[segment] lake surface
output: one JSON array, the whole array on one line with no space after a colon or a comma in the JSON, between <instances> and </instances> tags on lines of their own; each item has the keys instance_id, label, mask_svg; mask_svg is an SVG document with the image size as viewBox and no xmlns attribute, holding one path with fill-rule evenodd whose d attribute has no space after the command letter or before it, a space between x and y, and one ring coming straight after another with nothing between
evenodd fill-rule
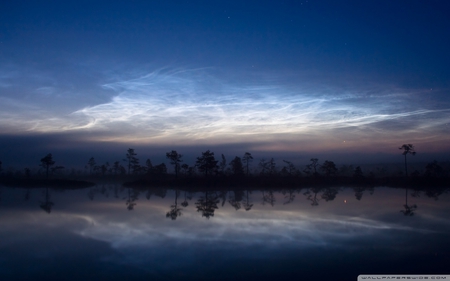
<instances>
[{"instance_id":1,"label":"lake surface","mask_svg":"<svg viewBox=\"0 0 450 281\"><path fill-rule=\"evenodd\" d=\"M370 189L356 188L317 188L290 190L213 191L193 193L160 188L134 190L110 183L80 190L33 189L0 187L0 280L265 280L280 278L299 280L357 280L358 274L450 274L450 195L449 191L429 192L379 187Z\"/></svg>"}]
</instances>

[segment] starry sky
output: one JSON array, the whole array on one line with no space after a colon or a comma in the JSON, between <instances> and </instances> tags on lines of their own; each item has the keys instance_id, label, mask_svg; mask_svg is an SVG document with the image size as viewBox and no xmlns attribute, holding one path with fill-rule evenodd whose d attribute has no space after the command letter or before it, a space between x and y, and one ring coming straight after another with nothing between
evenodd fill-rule
<instances>
[{"instance_id":1,"label":"starry sky","mask_svg":"<svg viewBox=\"0 0 450 281\"><path fill-rule=\"evenodd\" d=\"M450 19L450 4L445 1L333 1L329 0L269 1L21 1L0 2L0 160L13 162L28 155L36 157L57 151L84 159L96 153L124 155L127 147L134 147L150 155L164 154L171 149L194 155L209 148L219 153L241 155L246 151L281 157L285 155L307 159L319 155L355 155L363 158L367 155L385 154L398 156L398 147L404 143L413 143L417 151L434 156L450 154Z\"/></svg>"}]
</instances>

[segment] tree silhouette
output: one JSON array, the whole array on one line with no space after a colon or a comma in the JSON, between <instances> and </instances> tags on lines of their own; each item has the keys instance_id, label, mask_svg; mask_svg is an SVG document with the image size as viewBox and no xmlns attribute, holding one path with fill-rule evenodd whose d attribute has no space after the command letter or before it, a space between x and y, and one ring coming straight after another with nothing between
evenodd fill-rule
<instances>
[{"instance_id":1,"label":"tree silhouette","mask_svg":"<svg viewBox=\"0 0 450 281\"><path fill-rule=\"evenodd\" d=\"M245 153L242 159L242 160L245 165L246 169L246 174L248 177L249 173L249 164L252 162L253 158L251 154L252 153L246 152Z\"/></svg>"},{"instance_id":2,"label":"tree silhouette","mask_svg":"<svg viewBox=\"0 0 450 281\"><path fill-rule=\"evenodd\" d=\"M182 164L180 168L181 168L181 170L182 174L187 175L189 170L189 165L187 164Z\"/></svg>"},{"instance_id":3,"label":"tree silhouette","mask_svg":"<svg viewBox=\"0 0 450 281\"><path fill-rule=\"evenodd\" d=\"M167 151L166 156L170 161L170 165L171 163L174 167L175 171L175 176L178 177L178 173L180 168L180 164L182 161L181 159L183 155L182 154L178 154L175 150L170 151L172 152L168 152Z\"/></svg>"},{"instance_id":4,"label":"tree silhouette","mask_svg":"<svg viewBox=\"0 0 450 281\"><path fill-rule=\"evenodd\" d=\"M243 165L241 159L241 158L236 156L233 160L230 161L229 165L231 166L231 170L232 174L236 176L240 176L244 174Z\"/></svg>"},{"instance_id":5,"label":"tree silhouette","mask_svg":"<svg viewBox=\"0 0 450 281\"><path fill-rule=\"evenodd\" d=\"M322 165L320 168L328 178L330 176L332 175L335 175L337 172L338 171L334 162L326 160Z\"/></svg>"},{"instance_id":6,"label":"tree silhouette","mask_svg":"<svg viewBox=\"0 0 450 281\"><path fill-rule=\"evenodd\" d=\"M126 169L121 165L119 161L116 161L113 163L112 170L115 175L121 174L125 174L126 173Z\"/></svg>"},{"instance_id":7,"label":"tree silhouette","mask_svg":"<svg viewBox=\"0 0 450 281\"><path fill-rule=\"evenodd\" d=\"M108 163L110 162L106 162L106 163L101 165L100 168L99 168L102 175L103 176L108 172L110 164Z\"/></svg>"},{"instance_id":8,"label":"tree silhouette","mask_svg":"<svg viewBox=\"0 0 450 281\"><path fill-rule=\"evenodd\" d=\"M261 169L261 170L260 174L263 175L270 174L268 175L273 175L277 173L276 168L276 164L274 158L272 158L269 160L261 159L259 165Z\"/></svg>"},{"instance_id":9,"label":"tree silhouette","mask_svg":"<svg viewBox=\"0 0 450 281\"><path fill-rule=\"evenodd\" d=\"M129 175L132 169L134 173L135 172L138 170L139 170L139 159L136 157L137 155L134 150L135 149L130 148L127 150L126 159L128 162L128 173Z\"/></svg>"},{"instance_id":10,"label":"tree silhouette","mask_svg":"<svg viewBox=\"0 0 450 281\"><path fill-rule=\"evenodd\" d=\"M258 164L258 165L260 168L261 169L260 174L263 175L267 173L268 167L268 162L265 158L261 159L259 163Z\"/></svg>"},{"instance_id":11,"label":"tree silhouette","mask_svg":"<svg viewBox=\"0 0 450 281\"><path fill-rule=\"evenodd\" d=\"M52 174L56 173L60 170L65 169L65 167L63 166L54 166L56 167L52 167L51 170L51 174L54 175Z\"/></svg>"},{"instance_id":12,"label":"tree silhouette","mask_svg":"<svg viewBox=\"0 0 450 281\"><path fill-rule=\"evenodd\" d=\"M288 165L283 167L283 171L287 174L291 176L298 175L300 175L300 171L298 171L294 164L292 162L285 160L282 161Z\"/></svg>"},{"instance_id":13,"label":"tree silhouette","mask_svg":"<svg viewBox=\"0 0 450 281\"><path fill-rule=\"evenodd\" d=\"M225 175L225 171L227 164L226 158L225 158L224 154L221 154L221 160L219 166L220 173L221 175Z\"/></svg>"},{"instance_id":14,"label":"tree silhouette","mask_svg":"<svg viewBox=\"0 0 450 281\"><path fill-rule=\"evenodd\" d=\"M31 170L28 168L24 168L24 170L25 178L29 179L31 176Z\"/></svg>"},{"instance_id":15,"label":"tree silhouette","mask_svg":"<svg viewBox=\"0 0 450 281\"><path fill-rule=\"evenodd\" d=\"M305 166L307 167L304 170L305 173L309 175L313 170L313 175L316 176L318 175L317 170L318 166L319 168L318 159L316 158L312 158L310 159L311 163Z\"/></svg>"},{"instance_id":16,"label":"tree silhouette","mask_svg":"<svg viewBox=\"0 0 450 281\"><path fill-rule=\"evenodd\" d=\"M208 176L208 172L212 172L217 169L217 162L219 162L215 160L214 153L207 150L206 152L202 152L202 156L201 157L197 157L196 166L199 170L199 171L204 173L206 177Z\"/></svg>"},{"instance_id":17,"label":"tree silhouette","mask_svg":"<svg viewBox=\"0 0 450 281\"><path fill-rule=\"evenodd\" d=\"M443 175L444 171L442 167L440 166L436 160L432 161L434 162L428 163L425 167L425 176L428 177L439 177Z\"/></svg>"},{"instance_id":18,"label":"tree silhouette","mask_svg":"<svg viewBox=\"0 0 450 281\"><path fill-rule=\"evenodd\" d=\"M91 157L88 161L86 167L90 168L89 169L89 174L92 174L92 172L95 166L96 166L96 162L94 158L95 157Z\"/></svg>"},{"instance_id":19,"label":"tree silhouette","mask_svg":"<svg viewBox=\"0 0 450 281\"><path fill-rule=\"evenodd\" d=\"M155 165L153 168L155 174L162 176L162 175L166 175L167 173L167 168L165 164L166 163L160 163L162 164Z\"/></svg>"},{"instance_id":20,"label":"tree silhouette","mask_svg":"<svg viewBox=\"0 0 450 281\"><path fill-rule=\"evenodd\" d=\"M354 174L355 168L354 170L353 165L342 165L339 169L339 174L342 176L352 176Z\"/></svg>"},{"instance_id":21,"label":"tree silhouette","mask_svg":"<svg viewBox=\"0 0 450 281\"><path fill-rule=\"evenodd\" d=\"M405 171L406 176L408 176L407 163L406 157L408 153L414 156L416 153L412 144L404 144L400 147L398 148L401 150L403 150L402 155L404 155Z\"/></svg>"},{"instance_id":22,"label":"tree silhouette","mask_svg":"<svg viewBox=\"0 0 450 281\"><path fill-rule=\"evenodd\" d=\"M362 169L361 170L360 166L357 166L354 170L353 177L357 179L362 179L364 177Z\"/></svg>"},{"instance_id":23,"label":"tree silhouette","mask_svg":"<svg viewBox=\"0 0 450 281\"><path fill-rule=\"evenodd\" d=\"M151 174L153 171L153 165L150 159L147 159L145 163L146 172L147 174Z\"/></svg>"},{"instance_id":24,"label":"tree silhouette","mask_svg":"<svg viewBox=\"0 0 450 281\"><path fill-rule=\"evenodd\" d=\"M50 154L48 154L40 160L41 162L40 166L42 166L45 170L46 168L46 177L48 180L49 174L49 168L55 164L55 161L53 161L52 154L48 153Z\"/></svg>"}]
</instances>

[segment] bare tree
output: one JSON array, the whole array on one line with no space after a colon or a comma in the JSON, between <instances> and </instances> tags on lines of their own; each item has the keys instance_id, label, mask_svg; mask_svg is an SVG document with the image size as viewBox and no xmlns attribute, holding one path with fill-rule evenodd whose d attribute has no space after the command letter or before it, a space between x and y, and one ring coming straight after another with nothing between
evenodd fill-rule
<instances>
[{"instance_id":1,"label":"bare tree","mask_svg":"<svg viewBox=\"0 0 450 281\"><path fill-rule=\"evenodd\" d=\"M46 177L48 180L49 175L49 171L50 167L54 165L55 163L55 161L53 161L52 154L48 153L50 154L48 154L40 160L41 162L40 166L42 166L45 170L46 168Z\"/></svg>"},{"instance_id":2,"label":"bare tree","mask_svg":"<svg viewBox=\"0 0 450 281\"><path fill-rule=\"evenodd\" d=\"M406 157L408 153L414 156L416 153L412 144L404 144L400 147L398 148L401 150L403 150L402 155L404 155L405 171L406 176L408 176L407 163Z\"/></svg>"}]
</instances>

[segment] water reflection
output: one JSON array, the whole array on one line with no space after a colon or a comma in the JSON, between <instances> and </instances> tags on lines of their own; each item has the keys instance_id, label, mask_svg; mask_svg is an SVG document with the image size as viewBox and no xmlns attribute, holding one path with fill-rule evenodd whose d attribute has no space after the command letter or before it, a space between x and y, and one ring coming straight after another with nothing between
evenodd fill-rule
<instances>
[{"instance_id":1,"label":"water reflection","mask_svg":"<svg viewBox=\"0 0 450 281\"><path fill-rule=\"evenodd\" d=\"M245 193L241 190L235 190L228 192L230 193L228 203L236 209L234 210L239 210L241 207L241 202L243 198L244 194Z\"/></svg>"},{"instance_id":2,"label":"water reflection","mask_svg":"<svg viewBox=\"0 0 450 281\"><path fill-rule=\"evenodd\" d=\"M249 195L250 192L251 194L251 191L247 190L245 191L245 195L243 204L244 208L246 211L250 211L253 206L253 204L251 202Z\"/></svg>"},{"instance_id":3,"label":"water reflection","mask_svg":"<svg viewBox=\"0 0 450 281\"><path fill-rule=\"evenodd\" d=\"M140 193L139 190L130 188L127 188L127 195L129 196L122 198L125 199L126 199L126 202L127 210L132 211L134 208L137 204L138 197Z\"/></svg>"},{"instance_id":4,"label":"water reflection","mask_svg":"<svg viewBox=\"0 0 450 281\"><path fill-rule=\"evenodd\" d=\"M54 204L54 203L50 201L50 197L49 188L47 187L43 193L44 197L44 202L41 202L39 207L48 213L50 213Z\"/></svg>"},{"instance_id":5,"label":"water reflection","mask_svg":"<svg viewBox=\"0 0 450 281\"><path fill-rule=\"evenodd\" d=\"M111 272L108 279L116 280L126 272L135 272L134 280L240 280L278 278L309 280L329 280L334 276L343 276L341 280L356 280L356 275L364 273L436 273L445 271L450 260L450 221L447 216L450 211L450 195L447 189L424 190L393 188L349 187L320 187L276 189L262 189L200 190L184 188L170 189L162 188L124 188L119 184L106 184L87 189L62 191L50 188L39 189L1 188L0 218L2 222L0 245L0 260L9 264L0 268L0 276L18 276L18 280L32 279L31 270L43 276L43 271L56 267L59 260L65 260L63 268L69 272L76 272L78 264L88 264L86 271L100 279L102 272ZM39 268L18 270L23 261L30 265L39 263ZM46 267L39 260L44 260L51 267ZM89 275L82 280L93 280ZM405 208L399 213L401 204Z\"/></svg>"},{"instance_id":6,"label":"water reflection","mask_svg":"<svg viewBox=\"0 0 450 281\"><path fill-rule=\"evenodd\" d=\"M307 189L307 191L303 193L308 201L311 201L311 206L318 206L319 204L320 199L317 196L320 191L321 193L322 188L320 187L313 187L315 188L311 188Z\"/></svg>"},{"instance_id":7,"label":"water reflection","mask_svg":"<svg viewBox=\"0 0 450 281\"><path fill-rule=\"evenodd\" d=\"M171 220L176 220L177 217L182 215L181 210L181 208L178 208L178 202L177 204L178 197L180 193L180 191L179 190L175 190L175 202L174 204L170 206L170 211L166 213L166 217L169 218L173 219Z\"/></svg>"},{"instance_id":8,"label":"water reflection","mask_svg":"<svg viewBox=\"0 0 450 281\"><path fill-rule=\"evenodd\" d=\"M216 192L206 191L204 191L204 195L200 196L195 204L197 209L197 212L201 212L202 216L202 217L206 217L208 219L213 216L216 209L218 209L218 208L217 204L220 202L219 197Z\"/></svg>"},{"instance_id":9,"label":"water reflection","mask_svg":"<svg viewBox=\"0 0 450 281\"><path fill-rule=\"evenodd\" d=\"M280 192L284 195L285 195L285 200L286 200L283 204L285 205L290 203L294 201L295 197L295 189L292 189L286 190L285 189Z\"/></svg>"},{"instance_id":10,"label":"water reflection","mask_svg":"<svg viewBox=\"0 0 450 281\"><path fill-rule=\"evenodd\" d=\"M267 190L269 191L263 190L262 193L262 203L263 205L268 204L273 207L275 203L276 200L272 190Z\"/></svg>"},{"instance_id":11,"label":"water reflection","mask_svg":"<svg viewBox=\"0 0 450 281\"><path fill-rule=\"evenodd\" d=\"M401 212L406 216L413 216L416 209L417 209L417 205L416 204L410 205L408 205L408 188L406 188L405 191L405 199L404 210L399 211Z\"/></svg>"},{"instance_id":12,"label":"water reflection","mask_svg":"<svg viewBox=\"0 0 450 281\"><path fill-rule=\"evenodd\" d=\"M327 202L329 201L333 201L336 197L339 192L339 188L332 187L329 187L325 188L323 193L321 197L323 199Z\"/></svg>"},{"instance_id":13,"label":"water reflection","mask_svg":"<svg viewBox=\"0 0 450 281\"><path fill-rule=\"evenodd\" d=\"M192 200L195 195L197 198L195 205L196 210L201 213L203 217L209 218L214 216L215 211L219 209L219 204L223 209L227 203L237 211L241 209L248 211L252 210L254 205L252 197L252 190L248 189L241 190L237 189L226 191L206 191L196 192L178 189L172 190L163 187L138 189L132 188L125 188L118 184L101 184L87 189L88 198L93 202L95 198L102 199L108 198L111 192L115 195L112 197L116 199L121 198L125 201L127 211L135 210L140 194L145 193L146 200L150 200L153 196L162 199L166 198L168 192L173 192L173 203L169 204L170 210L165 213L165 217L175 220L182 215L182 210L188 208L189 204L188 200ZM259 191L261 195L260 200L262 206L267 205L274 207L277 201L277 197L281 198L282 205L286 205L293 204L298 193L302 193L311 206L318 207L320 201L330 202L334 201L339 194L345 188L333 187L319 187L314 187L299 189L263 190ZM431 188L423 190L413 189L410 195L410 188L404 188L404 201L402 213L406 216L413 216L418 208L417 203L411 204L409 201L410 197L418 199L423 194L437 202L442 194L447 194L449 189L443 188ZM43 199L39 203L40 208L50 214L55 204L51 197L51 188L41 188ZM369 195L373 195L375 191L375 187L354 186L346 190L353 190L355 199L362 202L364 192L369 190ZM23 188L23 201L30 201L32 190L31 188ZM0 194L6 188L4 187L0 189ZM347 203L348 198L343 201ZM181 204L178 200L182 200Z\"/></svg>"}]
</instances>

